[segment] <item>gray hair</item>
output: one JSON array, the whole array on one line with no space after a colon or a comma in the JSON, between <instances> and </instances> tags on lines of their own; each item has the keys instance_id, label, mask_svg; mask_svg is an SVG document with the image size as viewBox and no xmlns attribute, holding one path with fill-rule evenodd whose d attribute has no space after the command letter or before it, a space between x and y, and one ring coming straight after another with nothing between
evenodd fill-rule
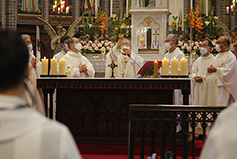
<instances>
[{"instance_id":1,"label":"gray hair","mask_svg":"<svg viewBox=\"0 0 237 159\"><path fill-rule=\"evenodd\" d=\"M122 39L125 40L129 41L130 47L131 45L131 41L129 39L125 38Z\"/></svg>"},{"instance_id":2,"label":"gray hair","mask_svg":"<svg viewBox=\"0 0 237 159\"><path fill-rule=\"evenodd\" d=\"M177 45L178 41L178 36L175 34L168 34L167 37L171 37L173 42L174 40Z\"/></svg>"},{"instance_id":3,"label":"gray hair","mask_svg":"<svg viewBox=\"0 0 237 159\"><path fill-rule=\"evenodd\" d=\"M22 34L21 36L23 40L28 39L26 38L31 38L31 36L27 34Z\"/></svg>"}]
</instances>

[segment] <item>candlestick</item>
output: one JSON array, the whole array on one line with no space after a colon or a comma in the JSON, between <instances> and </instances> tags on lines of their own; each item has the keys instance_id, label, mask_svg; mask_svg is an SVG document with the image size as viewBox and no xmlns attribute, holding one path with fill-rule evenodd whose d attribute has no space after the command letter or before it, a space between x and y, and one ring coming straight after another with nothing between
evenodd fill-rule
<instances>
[{"instance_id":1,"label":"candlestick","mask_svg":"<svg viewBox=\"0 0 237 159\"><path fill-rule=\"evenodd\" d=\"M171 75L178 75L178 59L175 59L175 58L171 60Z\"/></svg>"},{"instance_id":2,"label":"candlestick","mask_svg":"<svg viewBox=\"0 0 237 159\"><path fill-rule=\"evenodd\" d=\"M110 17L112 17L113 13L113 0L110 0Z\"/></svg>"},{"instance_id":3,"label":"candlestick","mask_svg":"<svg viewBox=\"0 0 237 159\"><path fill-rule=\"evenodd\" d=\"M56 6L54 4L53 6L53 12L55 12L55 10Z\"/></svg>"},{"instance_id":4,"label":"candlestick","mask_svg":"<svg viewBox=\"0 0 237 159\"><path fill-rule=\"evenodd\" d=\"M58 7L58 14L60 14L60 7Z\"/></svg>"},{"instance_id":5,"label":"candlestick","mask_svg":"<svg viewBox=\"0 0 237 159\"><path fill-rule=\"evenodd\" d=\"M169 75L169 59L164 58L162 61L162 75Z\"/></svg>"},{"instance_id":6,"label":"candlestick","mask_svg":"<svg viewBox=\"0 0 237 159\"><path fill-rule=\"evenodd\" d=\"M57 59L51 59L50 62L50 67L51 67L50 71L50 75L57 75Z\"/></svg>"},{"instance_id":7,"label":"candlestick","mask_svg":"<svg viewBox=\"0 0 237 159\"><path fill-rule=\"evenodd\" d=\"M231 5L231 12L233 12L233 5Z\"/></svg>"},{"instance_id":8,"label":"candlestick","mask_svg":"<svg viewBox=\"0 0 237 159\"><path fill-rule=\"evenodd\" d=\"M48 58L47 60L45 56L43 60L42 58L42 66L41 75L48 75Z\"/></svg>"},{"instance_id":9,"label":"candlestick","mask_svg":"<svg viewBox=\"0 0 237 159\"><path fill-rule=\"evenodd\" d=\"M206 16L208 16L208 0L206 0Z\"/></svg>"},{"instance_id":10,"label":"candlestick","mask_svg":"<svg viewBox=\"0 0 237 159\"><path fill-rule=\"evenodd\" d=\"M55 1L55 5L57 8L57 1Z\"/></svg>"},{"instance_id":11,"label":"candlestick","mask_svg":"<svg viewBox=\"0 0 237 159\"><path fill-rule=\"evenodd\" d=\"M181 64L181 75L188 75L188 68L187 59L182 59L180 60Z\"/></svg>"},{"instance_id":12,"label":"candlestick","mask_svg":"<svg viewBox=\"0 0 237 159\"><path fill-rule=\"evenodd\" d=\"M229 7L226 7L227 13L229 13Z\"/></svg>"},{"instance_id":13,"label":"candlestick","mask_svg":"<svg viewBox=\"0 0 237 159\"><path fill-rule=\"evenodd\" d=\"M98 9L97 0L95 0L95 16L97 13Z\"/></svg>"},{"instance_id":14,"label":"candlestick","mask_svg":"<svg viewBox=\"0 0 237 159\"><path fill-rule=\"evenodd\" d=\"M158 77L158 63L155 59L154 64L154 77Z\"/></svg>"},{"instance_id":15,"label":"candlestick","mask_svg":"<svg viewBox=\"0 0 237 159\"><path fill-rule=\"evenodd\" d=\"M128 17L128 10L129 6L128 5L128 0L126 0L126 17Z\"/></svg>"},{"instance_id":16,"label":"candlestick","mask_svg":"<svg viewBox=\"0 0 237 159\"><path fill-rule=\"evenodd\" d=\"M66 75L66 60L64 59L60 59L59 62L59 75Z\"/></svg>"}]
</instances>

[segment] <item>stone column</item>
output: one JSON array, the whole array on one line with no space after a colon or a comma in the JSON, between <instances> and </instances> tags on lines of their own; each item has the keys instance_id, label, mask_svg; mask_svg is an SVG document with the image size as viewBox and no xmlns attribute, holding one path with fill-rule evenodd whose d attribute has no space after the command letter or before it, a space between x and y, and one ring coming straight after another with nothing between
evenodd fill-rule
<instances>
[{"instance_id":1,"label":"stone column","mask_svg":"<svg viewBox=\"0 0 237 159\"><path fill-rule=\"evenodd\" d=\"M74 20L78 19L80 15L80 4L79 0L74 0Z\"/></svg>"},{"instance_id":2,"label":"stone column","mask_svg":"<svg viewBox=\"0 0 237 159\"><path fill-rule=\"evenodd\" d=\"M183 18L185 18L185 16L189 14L190 10L190 0L184 0L184 5L183 9L184 7L183 15L184 13ZM171 5L171 4L170 3L170 5Z\"/></svg>"},{"instance_id":3,"label":"stone column","mask_svg":"<svg viewBox=\"0 0 237 159\"><path fill-rule=\"evenodd\" d=\"M217 16L218 16L220 21L224 23L230 30L231 28L231 22L230 24L231 20L231 17L230 16L232 15L228 14L227 15L226 6L229 6L231 2L232 1L226 0L220 0L222 1L217 1Z\"/></svg>"},{"instance_id":4,"label":"stone column","mask_svg":"<svg viewBox=\"0 0 237 159\"><path fill-rule=\"evenodd\" d=\"M48 22L49 20L49 4L48 0L43 0L43 8L42 6L43 11L42 9L43 15L43 19Z\"/></svg>"},{"instance_id":5,"label":"stone column","mask_svg":"<svg viewBox=\"0 0 237 159\"><path fill-rule=\"evenodd\" d=\"M119 1L119 8L120 14L120 18L121 20L124 16L124 8L125 10L124 5L124 1L120 0Z\"/></svg>"},{"instance_id":6,"label":"stone column","mask_svg":"<svg viewBox=\"0 0 237 159\"><path fill-rule=\"evenodd\" d=\"M107 11L106 14L108 18L110 15L110 0L104 0L104 5L102 7L103 10L107 9L105 10Z\"/></svg>"},{"instance_id":7,"label":"stone column","mask_svg":"<svg viewBox=\"0 0 237 159\"><path fill-rule=\"evenodd\" d=\"M1 26L4 30L5 28L5 24L6 26L5 19L5 15L6 17L5 10L5 0L2 0L1 3Z\"/></svg>"},{"instance_id":8,"label":"stone column","mask_svg":"<svg viewBox=\"0 0 237 159\"><path fill-rule=\"evenodd\" d=\"M4 17L3 20L5 17L5 25L4 23L3 28L11 30L16 30L17 28L17 1L15 0L5 0L5 5L2 6L4 7L2 11L3 13L5 10L5 16L2 17Z\"/></svg>"}]
</instances>

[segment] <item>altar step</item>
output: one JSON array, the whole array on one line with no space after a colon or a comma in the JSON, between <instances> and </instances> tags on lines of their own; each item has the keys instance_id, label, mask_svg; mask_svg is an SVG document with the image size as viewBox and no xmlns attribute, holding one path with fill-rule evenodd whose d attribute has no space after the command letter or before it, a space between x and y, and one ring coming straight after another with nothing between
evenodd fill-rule
<instances>
[{"instance_id":1,"label":"altar step","mask_svg":"<svg viewBox=\"0 0 237 159\"><path fill-rule=\"evenodd\" d=\"M88 154L89 156L98 155L98 158L100 155L104 156L108 155L123 156L127 156L128 152L128 148L127 145L78 145L78 149L79 148L81 154L85 155L85 158L82 159L89 159L87 158ZM200 156L201 150L203 146L203 141L201 140L195 140L195 156L198 157ZM140 154L140 146L136 145L135 147L134 145L134 156L139 156ZM176 156L182 156L182 148L181 146L177 146L176 149ZM145 146L144 148L144 152L145 156L150 156L150 146ZM160 146L157 146L156 145L155 150L158 156L161 154L160 151ZM188 149L188 156L192 156L192 146L189 146ZM171 151L171 147L167 145L166 150L167 151Z\"/></svg>"}]
</instances>

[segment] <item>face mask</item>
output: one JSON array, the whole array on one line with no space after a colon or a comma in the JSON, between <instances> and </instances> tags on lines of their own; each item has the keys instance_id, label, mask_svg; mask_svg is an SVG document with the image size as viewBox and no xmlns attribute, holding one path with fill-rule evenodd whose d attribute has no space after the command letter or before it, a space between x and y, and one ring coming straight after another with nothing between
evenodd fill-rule
<instances>
[{"instance_id":1,"label":"face mask","mask_svg":"<svg viewBox=\"0 0 237 159\"><path fill-rule=\"evenodd\" d=\"M30 45L27 45L29 51L31 51L33 49L33 45L32 44L28 44Z\"/></svg>"},{"instance_id":2,"label":"face mask","mask_svg":"<svg viewBox=\"0 0 237 159\"><path fill-rule=\"evenodd\" d=\"M75 47L79 52L81 49L81 45L82 44L78 43L76 45L75 43Z\"/></svg>"},{"instance_id":3,"label":"face mask","mask_svg":"<svg viewBox=\"0 0 237 159\"><path fill-rule=\"evenodd\" d=\"M207 53L209 51L205 48L201 47L200 49L200 53L203 55Z\"/></svg>"},{"instance_id":4,"label":"face mask","mask_svg":"<svg viewBox=\"0 0 237 159\"><path fill-rule=\"evenodd\" d=\"M166 42L165 43L164 45L167 50L169 50L171 47L170 43Z\"/></svg>"},{"instance_id":5,"label":"face mask","mask_svg":"<svg viewBox=\"0 0 237 159\"><path fill-rule=\"evenodd\" d=\"M221 49L219 44L216 44L215 50L216 49L219 53L221 50Z\"/></svg>"},{"instance_id":6,"label":"face mask","mask_svg":"<svg viewBox=\"0 0 237 159\"><path fill-rule=\"evenodd\" d=\"M65 48L66 50L70 50L67 44L65 44Z\"/></svg>"}]
</instances>

